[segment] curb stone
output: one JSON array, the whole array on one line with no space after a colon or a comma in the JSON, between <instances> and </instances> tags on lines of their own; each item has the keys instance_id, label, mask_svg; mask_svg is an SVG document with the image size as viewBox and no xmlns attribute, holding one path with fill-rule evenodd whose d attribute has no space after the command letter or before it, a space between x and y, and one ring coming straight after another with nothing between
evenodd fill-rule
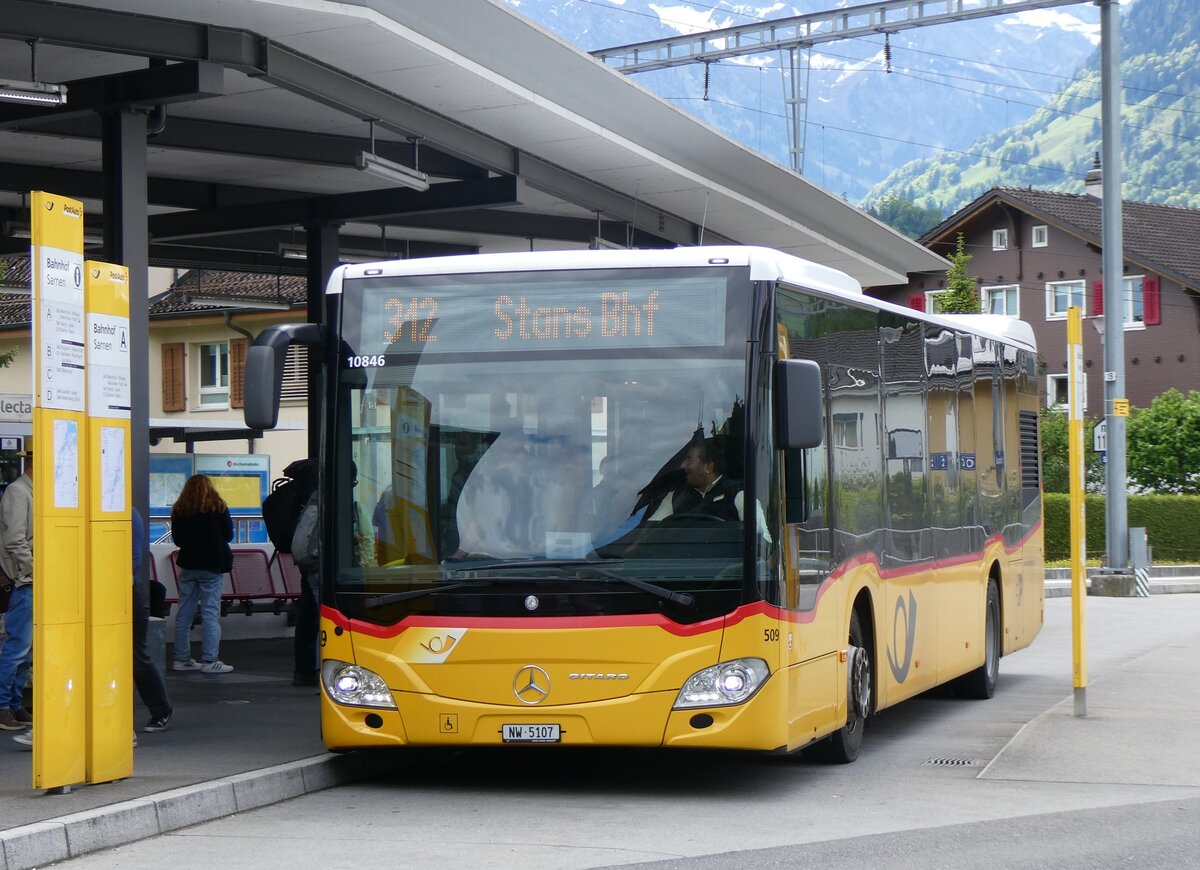
<instances>
[{"instance_id":1,"label":"curb stone","mask_svg":"<svg viewBox=\"0 0 1200 870\"><path fill-rule=\"evenodd\" d=\"M379 759L363 753L317 756L167 791L61 817L0 831L0 870L28 870L129 843L372 776L386 769Z\"/></svg>"}]
</instances>

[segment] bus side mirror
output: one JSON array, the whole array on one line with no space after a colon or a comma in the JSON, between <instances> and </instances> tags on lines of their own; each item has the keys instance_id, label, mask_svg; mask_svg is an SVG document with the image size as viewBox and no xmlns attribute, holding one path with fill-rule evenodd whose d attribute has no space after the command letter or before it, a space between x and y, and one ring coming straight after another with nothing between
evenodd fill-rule
<instances>
[{"instance_id":1,"label":"bus side mirror","mask_svg":"<svg viewBox=\"0 0 1200 870\"><path fill-rule=\"evenodd\" d=\"M819 446L823 439L822 380L820 366L811 360L776 360L775 367L775 405L776 449L801 449Z\"/></svg>"},{"instance_id":2,"label":"bus side mirror","mask_svg":"<svg viewBox=\"0 0 1200 870\"><path fill-rule=\"evenodd\" d=\"M261 430L272 429L277 425L281 389L287 352L292 343L303 344L312 347L320 347L323 342L323 329L318 323L303 323L266 328L257 338L247 352L243 384L244 418L248 428Z\"/></svg>"}]
</instances>

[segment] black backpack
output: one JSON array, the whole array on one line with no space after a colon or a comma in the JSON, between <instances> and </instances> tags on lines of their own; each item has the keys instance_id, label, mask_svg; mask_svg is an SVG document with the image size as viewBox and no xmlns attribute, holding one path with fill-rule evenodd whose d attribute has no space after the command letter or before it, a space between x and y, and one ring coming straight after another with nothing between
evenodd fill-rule
<instances>
[{"instance_id":1,"label":"black backpack","mask_svg":"<svg viewBox=\"0 0 1200 870\"><path fill-rule=\"evenodd\" d=\"M284 476L273 481L271 491L262 503L262 513L268 536L277 552L291 553L292 540L302 509L317 486L317 461L310 459L302 459L289 464L284 470Z\"/></svg>"}]
</instances>

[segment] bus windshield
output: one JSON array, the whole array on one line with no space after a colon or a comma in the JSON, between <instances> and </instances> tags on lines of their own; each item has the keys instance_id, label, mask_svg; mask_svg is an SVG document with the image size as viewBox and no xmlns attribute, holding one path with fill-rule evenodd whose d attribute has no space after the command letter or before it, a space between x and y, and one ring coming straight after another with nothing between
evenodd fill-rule
<instances>
[{"instance_id":1,"label":"bus windshield","mask_svg":"<svg viewBox=\"0 0 1200 870\"><path fill-rule=\"evenodd\" d=\"M337 454L354 462L337 497L335 592L341 609L357 618L386 624L407 614L532 615L658 612L664 609L685 622L734 607L740 594L745 541L739 485L743 472L748 282L733 269L529 274L510 276L477 275L347 282L342 311L343 353L337 391ZM705 505L695 489L713 489Z\"/></svg>"}]
</instances>

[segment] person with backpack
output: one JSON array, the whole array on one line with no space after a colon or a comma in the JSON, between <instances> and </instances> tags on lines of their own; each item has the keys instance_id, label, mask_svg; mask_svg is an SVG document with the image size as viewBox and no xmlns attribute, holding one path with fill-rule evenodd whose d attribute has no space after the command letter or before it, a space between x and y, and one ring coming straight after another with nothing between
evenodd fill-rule
<instances>
[{"instance_id":1,"label":"person with backpack","mask_svg":"<svg viewBox=\"0 0 1200 870\"><path fill-rule=\"evenodd\" d=\"M292 684L296 686L313 686L317 684L319 658L317 648L319 609L317 542L317 506L318 465L314 459L302 459L291 463L283 469L285 477L274 482L271 492L263 502L263 516L269 537L278 553L289 553L301 574L300 597L297 605L294 641L294 670Z\"/></svg>"},{"instance_id":2,"label":"person with backpack","mask_svg":"<svg viewBox=\"0 0 1200 870\"><path fill-rule=\"evenodd\" d=\"M301 574L301 595L298 603L294 641L294 671L292 685L297 686L313 686L318 684L319 658L317 643L319 632L319 543L318 496L315 489L302 510L291 545L291 551L294 563Z\"/></svg>"},{"instance_id":3,"label":"person with backpack","mask_svg":"<svg viewBox=\"0 0 1200 870\"><path fill-rule=\"evenodd\" d=\"M233 537L233 524L227 505L206 475L196 473L187 480L179 497L172 508L171 531L174 542L179 548L177 563L180 570L178 580L180 599L175 621L174 670L219 674L231 672L235 668L220 661L218 656L221 631L219 622L223 575L232 568L232 553L229 543ZM202 609L202 661L191 659L189 633L197 605Z\"/></svg>"},{"instance_id":4,"label":"person with backpack","mask_svg":"<svg viewBox=\"0 0 1200 870\"><path fill-rule=\"evenodd\" d=\"M301 573L301 596L297 612L294 646L295 667L293 677L293 686L312 686L318 683L319 655L317 640L319 633L319 587L320 547L318 501L316 481L311 480L313 488L300 513L289 547L294 563ZM374 535L370 521L363 506L356 500L352 500L351 520L352 528L352 564L359 568L376 565ZM357 486L357 465L352 459L351 464L352 486Z\"/></svg>"}]
</instances>

